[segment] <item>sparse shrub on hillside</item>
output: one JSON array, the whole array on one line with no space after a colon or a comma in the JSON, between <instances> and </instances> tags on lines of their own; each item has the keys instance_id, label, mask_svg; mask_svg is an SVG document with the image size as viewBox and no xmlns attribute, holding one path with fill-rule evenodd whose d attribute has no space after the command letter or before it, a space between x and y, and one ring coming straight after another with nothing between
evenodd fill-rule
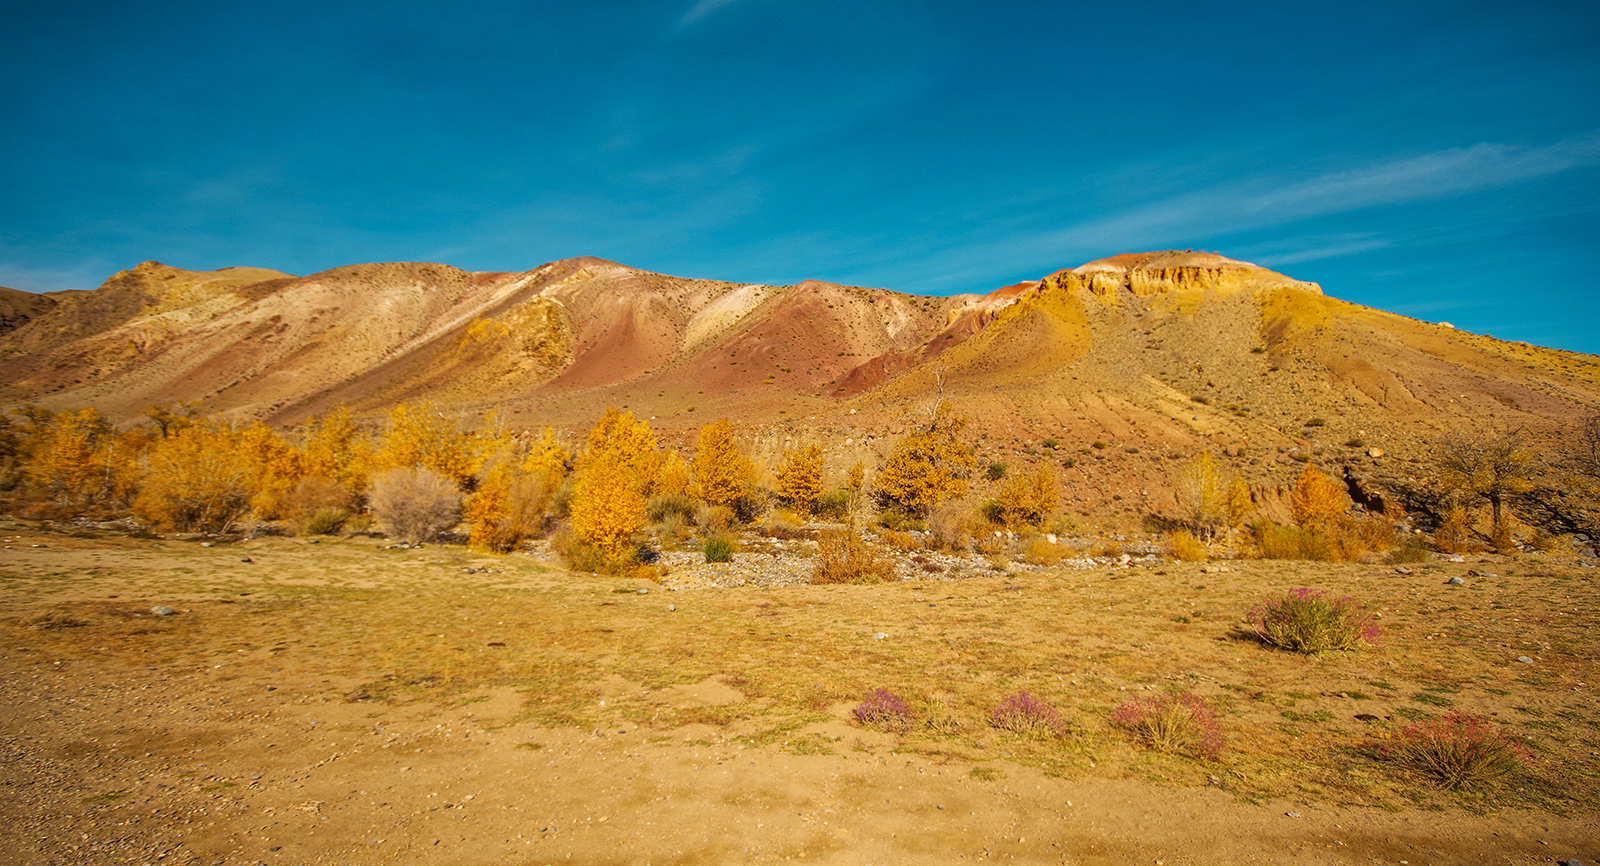
<instances>
[{"instance_id":1,"label":"sparse shrub on hillside","mask_svg":"<svg viewBox=\"0 0 1600 866\"><path fill-rule=\"evenodd\" d=\"M1050 540L1042 535L1035 535L1028 540L1024 548L1023 559L1030 564L1049 567L1057 565L1069 554L1069 549L1064 545Z\"/></svg>"},{"instance_id":2,"label":"sparse shrub on hillside","mask_svg":"<svg viewBox=\"0 0 1600 866\"><path fill-rule=\"evenodd\" d=\"M1053 438L1046 438L1041 443L1042 447L1053 451L1059 447L1059 441Z\"/></svg>"},{"instance_id":3,"label":"sparse shrub on hillside","mask_svg":"<svg viewBox=\"0 0 1600 866\"><path fill-rule=\"evenodd\" d=\"M1440 719L1423 721L1405 727L1380 748L1378 757L1428 777L1449 789L1479 788L1520 770L1531 755L1527 749L1484 716L1452 711Z\"/></svg>"},{"instance_id":4,"label":"sparse shrub on hillside","mask_svg":"<svg viewBox=\"0 0 1600 866\"><path fill-rule=\"evenodd\" d=\"M1472 522L1469 512L1458 503L1451 503L1443 511L1433 534L1434 545L1440 551L1446 553L1460 553L1469 552L1474 549L1471 531Z\"/></svg>"},{"instance_id":5,"label":"sparse shrub on hillside","mask_svg":"<svg viewBox=\"0 0 1600 866\"><path fill-rule=\"evenodd\" d=\"M1172 558L1180 561L1203 562L1208 559L1209 555L1204 543L1187 530L1176 530L1168 534L1168 544Z\"/></svg>"},{"instance_id":6,"label":"sparse shrub on hillside","mask_svg":"<svg viewBox=\"0 0 1600 866\"><path fill-rule=\"evenodd\" d=\"M1112 712L1111 723L1128 731L1155 751L1211 759L1218 757L1225 742L1219 721L1205 699L1191 692L1128 700Z\"/></svg>"},{"instance_id":7,"label":"sparse shrub on hillside","mask_svg":"<svg viewBox=\"0 0 1600 866\"><path fill-rule=\"evenodd\" d=\"M1321 427L1326 425L1327 423L1325 419L1318 417L1313 417L1304 422L1304 426L1309 427Z\"/></svg>"},{"instance_id":8,"label":"sparse shrub on hillside","mask_svg":"<svg viewBox=\"0 0 1600 866\"><path fill-rule=\"evenodd\" d=\"M843 520L849 513L852 497L852 491L848 489L839 489L826 492L819 500L815 508L815 516L830 520Z\"/></svg>"},{"instance_id":9,"label":"sparse shrub on hillside","mask_svg":"<svg viewBox=\"0 0 1600 866\"><path fill-rule=\"evenodd\" d=\"M1352 650L1376 640L1379 634L1374 618L1349 597L1331 598L1322 590L1299 587L1264 603L1247 617L1257 637L1267 644L1291 651L1310 654L1336 650Z\"/></svg>"},{"instance_id":10,"label":"sparse shrub on hillside","mask_svg":"<svg viewBox=\"0 0 1600 866\"><path fill-rule=\"evenodd\" d=\"M870 693L851 713L856 722L865 726L891 731L902 732L908 729L912 722L912 713L910 707L902 698L886 689L880 688Z\"/></svg>"},{"instance_id":11,"label":"sparse shrub on hillside","mask_svg":"<svg viewBox=\"0 0 1600 866\"><path fill-rule=\"evenodd\" d=\"M893 563L870 546L854 528L850 527L843 531L825 533L819 540L819 547L811 580L812 584L870 584L887 582L895 579Z\"/></svg>"},{"instance_id":12,"label":"sparse shrub on hillside","mask_svg":"<svg viewBox=\"0 0 1600 866\"><path fill-rule=\"evenodd\" d=\"M1003 479L1007 472L1007 467L1005 463L1001 462L992 462L988 464L985 473L985 477L989 480L993 481Z\"/></svg>"},{"instance_id":13,"label":"sparse shrub on hillside","mask_svg":"<svg viewBox=\"0 0 1600 866\"><path fill-rule=\"evenodd\" d=\"M1055 507L1058 491L1055 475L1048 467L1042 466L1026 476L1013 476L1003 484L996 501L997 513L992 519L1009 528L1040 527L1045 525Z\"/></svg>"},{"instance_id":14,"label":"sparse shrub on hillside","mask_svg":"<svg viewBox=\"0 0 1600 866\"><path fill-rule=\"evenodd\" d=\"M934 506L930 511L927 521L930 545L939 550L958 552L966 550L970 544L974 529L972 517L969 506L958 500L949 500Z\"/></svg>"},{"instance_id":15,"label":"sparse shrub on hillside","mask_svg":"<svg viewBox=\"0 0 1600 866\"><path fill-rule=\"evenodd\" d=\"M460 493L454 482L442 474L422 466L386 470L373 476L369 499L371 510L386 535L410 543L427 541L452 528L460 519Z\"/></svg>"}]
</instances>

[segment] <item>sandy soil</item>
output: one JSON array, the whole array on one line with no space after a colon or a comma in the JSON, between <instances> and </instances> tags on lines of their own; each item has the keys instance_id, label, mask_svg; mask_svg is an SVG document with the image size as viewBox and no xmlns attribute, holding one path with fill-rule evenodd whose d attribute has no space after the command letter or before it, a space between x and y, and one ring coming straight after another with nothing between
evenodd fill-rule
<instances>
[{"instance_id":1,"label":"sandy soil","mask_svg":"<svg viewBox=\"0 0 1600 866\"><path fill-rule=\"evenodd\" d=\"M378 540L259 539L238 544L63 535L0 524L0 822L0 863L891 863L995 860L1087 864L1344 863L1527 864L1599 859L1594 572L1545 562L1444 563L1411 568L1240 563L1225 572L1184 564L849 587L681 590L562 572L523 557L480 557L455 547L380 551ZM1376 763L1367 747L1402 723L1448 705L1491 714L1538 747L1528 774L1484 795L1451 795ZM1347 589L1384 612L1387 638L1377 649L1308 661L1239 639L1235 628L1249 600L1289 584ZM1128 695L1182 682L1222 706L1231 749L1214 763L1148 754L1103 722L1107 710ZM1072 729L1062 742L1022 741L983 724L984 707L1023 687L1061 707ZM908 696L929 725L903 734L862 728L849 720L855 700L880 684ZM1474 570L1464 588L1442 584Z\"/></svg>"}]
</instances>

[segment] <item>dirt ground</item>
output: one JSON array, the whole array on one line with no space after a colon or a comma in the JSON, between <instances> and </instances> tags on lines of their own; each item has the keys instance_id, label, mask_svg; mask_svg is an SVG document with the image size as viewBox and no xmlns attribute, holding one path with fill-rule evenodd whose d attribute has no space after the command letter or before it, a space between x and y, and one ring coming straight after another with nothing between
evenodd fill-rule
<instances>
[{"instance_id":1,"label":"dirt ground","mask_svg":"<svg viewBox=\"0 0 1600 866\"><path fill-rule=\"evenodd\" d=\"M266 538L234 543L64 533L0 523L0 862L39 864L697 863L1002 861L1081 864L1531 864L1600 859L1600 720L1595 570L1553 557L1407 566L1254 562L1014 571L871 586L682 589L565 572L527 556L483 557L460 548L381 549L381 540ZM1527 772L1486 790L1453 794L1379 761L1375 748L1405 724L1455 709L1489 715L1533 750ZM1271 650L1241 634L1244 613L1268 594L1300 585L1351 595L1381 615L1384 636L1373 649L1308 658ZM1205 697L1219 710L1229 742L1218 760L1152 754L1106 720L1128 696L1182 688ZM987 725L988 710L1021 688L1055 706L1070 725L1063 739L1024 739ZM849 710L879 686L907 698L918 724L903 733L862 728Z\"/></svg>"}]
</instances>

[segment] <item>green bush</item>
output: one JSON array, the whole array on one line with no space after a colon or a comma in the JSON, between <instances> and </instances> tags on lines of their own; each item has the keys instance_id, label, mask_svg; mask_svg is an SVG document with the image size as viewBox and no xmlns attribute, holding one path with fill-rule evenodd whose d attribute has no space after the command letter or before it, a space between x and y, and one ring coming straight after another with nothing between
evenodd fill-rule
<instances>
[{"instance_id":1,"label":"green bush","mask_svg":"<svg viewBox=\"0 0 1600 866\"><path fill-rule=\"evenodd\" d=\"M696 508L695 501L685 494L663 494L651 498L647 506L647 515L652 523L661 523L671 517L676 517L681 521L691 520L694 516Z\"/></svg>"},{"instance_id":2,"label":"green bush","mask_svg":"<svg viewBox=\"0 0 1600 866\"><path fill-rule=\"evenodd\" d=\"M814 513L819 517L832 520L842 520L848 515L851 501L851 491L844 489L836 489L823 494L815 506Z\"/></svg>"},{"instance_id":3,"label":"green bush","mask_svg":"<svg viewBox=\"0 0 1600 866\"><path fill-rule=\"evenodd\" d=\"M1322 590L1301 588L1290 590L1281 597L1268 600L1248 616L1257 636L1265 643L1295 652L1314 654L1330 650L1350 650L1376 640L1379 634L1374 618L1349 597L1331 598Z\"/></svg>"},{"instance_id":4,"label":"green bush","mask_svg":"<svg viewBox=\"0 0 1600 866\"><path fill-rule=\"evenodd\" d=\"M710 536L705 539L702 546L705 562L710 563L727 563L732 561L734 552L734 545L731 539L720 534Z\"/></svg>"},{"instance_id":5,"label":"green bush","mask_svg":"<svg viewBox=\"0 0 1600 866\"><path fill-rule=\"evenodd\" d=\"M350 517L350 513L348 509L337 507L324 507L318 509L306 518L305 525L305 535L335 535L341 530Z\"/></svg>"},{"instance_id":6,"label":"green bush","mask_svg":"<svg viewBox=\"0 0 1600 866\"><path fill-rule=\"evenodd\" d=\"M990 480L998 480L1004 477L1007 471L1007 467L1005 463L1001 462L991 462L987 467L985 474L986 478Z\"/></svg>"}]
</instances>

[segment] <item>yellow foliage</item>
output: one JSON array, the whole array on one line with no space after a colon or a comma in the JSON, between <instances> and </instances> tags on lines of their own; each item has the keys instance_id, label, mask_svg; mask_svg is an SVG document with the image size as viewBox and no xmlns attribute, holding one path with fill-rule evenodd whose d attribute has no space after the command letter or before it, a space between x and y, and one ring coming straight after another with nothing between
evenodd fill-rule
<instances>
[{"instance_id":1,"label":"yellow foliage","mask_svg":"<svg viewBox=\"0 0 1600 866\"><path fill-rule=\"evenodd\" d=\"M1235 476L1229 484L1227 495L1227 512L1230 527L1241 525L1254 508L1253 498L1249 487L1243 479Z\"/></svg>"},{"instance_id":2,"label":"yellow foliage","mask_svg":"<svg viewBox=\"0 0 1600 866\"><path fill-rule=\"evenodd\" d=\"M256 466L238 453L238 436L227 425L209 420L182 428L156 443L145 456L142 484L133 506L136 515L161 527L183 531L227 531L249 511L252 494L251 477Z\"/></svg>"},{"instance_id":3,"label":"yellow foliage","mask_svg":"<svg viewBox=\"0 0 1600 866\"><path fill-rule=\"evenodd\" d=\"M569 510L573 530L580 537L613 557L621 553L633 535L645 526L647 500L638 476L626 460L627 455L620 450L608 450L587 459L574 488Z\"/></svg>"},{"instance_id":4,"label":"yellow foliage","mask_svg":"<svg viewBox=\"0 0 1600 866\"><path fill-rule=\"evenodd\" d=\"M459 487L467 485L475 477L477 450L474 438L462 430L458 421L447 417L430 402L418 403L404 403L391 410L387 429L374 459L379 469L415 467L424 467L451 479Z\"/></svg>"},{"instance_id":5,"label":"yellow foliage","mask_svg":"<svg viewBox=\"0 0 1600 866\"><path fill-rule=\"evenodd\" d=\"M368 487L370 466L373 458L369 441L353 421L347 408L341 407L323 416L311 419L301 431L300 459L303 475L335 480L343 486L349 500Z\"/></svg>"},{"instance_id":6,"label":"yellow foliage","mask_svg":"<svg viewBox=\"0 0 1600 866\"><path fill-rule=\"evenodd\" d=\"M897 442L876 479L876 493L885 507L897 507L919 516L926 515L931 507L941 501L962 496L966 490L966 479L977 462L971 449L957 438L966 425L965 419L952 416L942 405L930 424L911 433Z\"/></svg>"},{"instance_id":7,"label":"yellow foliage","mask_svg":"<svg viewBox=\"0 0 1600 866\"><path fill-rule=\"evenodd\" d=\"M545 510L559 480L545 469L534 475L515 473L505 464L499 464L489 471L480 482L477 491L469 498L463 511L463 517L470 525L469 545L477 549L500 553L509 552L542 529Z\"/></svg>"},{"instance_id":8,"label":"yellow foliage","mask_svg":"<svg viewBox=\"0 0 1600 866\"><path fill-rule=\"evenodd\" d=\"M656 494L666 496L688 496L691 484L689 468L677 451L673 450L666 455L662 462L657 478Z\"/></svg>"},{"instance_id":9,"label":"yellow foliage","mask_svg":"<svg viewBox=\"0 0 1600 866\"><path fill-rule=\"evenodd\" d=\"M110 492L111 456L108 449L113 440L113 428L94 408L50 414L46 413L31 416L32 426L24 446L28 456L26 472L28 480L46 494L64 504L82 505L102 498Z\"/></svg>"},{"instance_id":10,"label":"yellow foliage","mask_svg":"<svg viewBox=\"0 0 1600 866\"><path fill-rule=\"evenodd\" d=\"M704 426L700 432L692 465L694 480L692 495L710 504L731 507L749 491L753 476L753 466L739 449L733 438L729 422L724 418Z\"/></svg>"},{"instance_id":11,"label":"yellow foliage","mask_svg":"<svg viewBox=\"0 0 1600 866\"><path fill-rule=\"evenodd\" d=\"M1168 534L1168 540L1172 556L1175 560L1186 561L1205 561L1208 557L1208 553L1204 544L1187 530L1177 530Z\"/></svg>"},{"instance_id":12,"label":"yellow foliage","mask_svg":"<svg viewBox=\"0 0 1600 866\"><path fill-rule=\"evenodd\" d=\"M864 466L862 462L858 460L851 468L848 473L846 487L852 491L859 492L863 486L864 480Z\"/></svg>"},{"instance_id":13,"label":"yellow foliage","mask_svg":"<svg viewBox=\"0 0 1600 866\"><path fill-rule=\"evenodd\" d=\"M786 452L778 473L777 493L808 513L814 512L822 493L823 454L820 447L814 444L805 448Z\"/></svg>"},{"instance_id":14,"label":"yellow foliage","mask_svg":"<svg viewBox=\"0 0 1600 866\"><path fill-rule=\"evenodd\" d=\"M280 516L284 511L291 493L304 474L299 452L277 433L259 421L235 433L237 457L247 464L249 472L247 482L252 492L251 505L257 515L268 519Z\"/></svg>"},{"instance_id":15,"label":"yellow foliage","mask_svg":"<svg viewBox=\"0 0 1600 866\"><path fill-rule=\"evenodd\" d=\"M535 476L542 475L549 477L557 484L566 477L572 462L572 455L557 441L554 429L547 426L539 438L530 447L528 453L522 464L523 471Z\"/></svg>"},{"instance_id":16,"label":"yellow foliage","mask_svg":"<svg viewBox=\"0 0 1600 866\"><path fill-rule=\"evenodd\" d=\"M1316 467L1309 466L1299 475L1291 495L1291 509L1295 522L1303 528L1329 523L1346 512L1351 504L1343 486Z\"/></svg>"},{"instance_id":17,"label":"yellow foliage","mask_svg":"<svg viewBox=\"0 0 1600 866\"><path fill-rule=\"evenodd\" d=\"M630 411L621 411L609 406L603 417L590 432L585 452L579 461L580 472L590 463L604 459L615 459L628 469L636 478L642 493L647 497L655 493L662 460L656 436L645 422L637 420Z\"/></svg>"},{"instance_id":18,"label":"yellow foliage","mask_svg":"<svg viewBox=\"0 0 1600 866\"><path fill-rule=\"evenodd\" d=\"M1047 467L1041 466L1029 475L1015 475L1005 481L997 498L1000 523L1008 527L1042 526L1048 519L1055 506L1058 492L1055 476Z\"/></svg>"}]
</instances>

